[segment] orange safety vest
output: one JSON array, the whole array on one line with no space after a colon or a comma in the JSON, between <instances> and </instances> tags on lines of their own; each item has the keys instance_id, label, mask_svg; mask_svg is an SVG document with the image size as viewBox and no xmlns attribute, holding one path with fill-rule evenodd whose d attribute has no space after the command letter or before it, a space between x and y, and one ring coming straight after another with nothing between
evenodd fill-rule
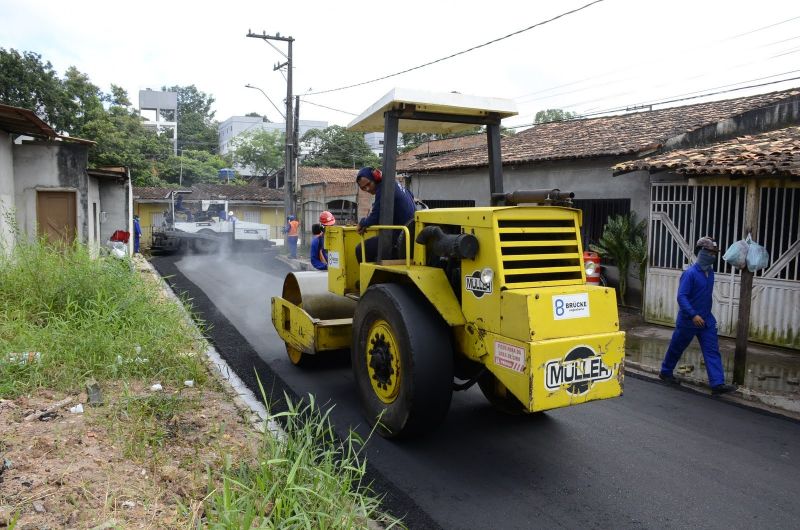
<instances>
[{"instance_id":1,"label":"orange safety vest","mask_svg":"<svg viewBox=\"0 0 800 530\"><path fill-rule=\"evenodd\" d=\"M288 236L298 236L298 233L299 221L294 220L289 222L289 227Z\"/></svg>"}]
</instances>

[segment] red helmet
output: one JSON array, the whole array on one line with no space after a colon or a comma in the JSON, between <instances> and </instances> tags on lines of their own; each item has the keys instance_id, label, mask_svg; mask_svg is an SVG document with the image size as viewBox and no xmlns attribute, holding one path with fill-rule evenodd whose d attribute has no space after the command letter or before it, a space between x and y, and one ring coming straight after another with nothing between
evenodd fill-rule
<instances>
[{"instance_id":1,"label":"red helmet","mask_svg":"<svg viewBox=\"0 0 800 530\"><path fill-rule=\"evenodd\" d=\"M320 223L324 226L330 226L335 224L336 222L335 218L332 213L326 210L321 213L319 219Z\"/></svg>"}]
</instances>

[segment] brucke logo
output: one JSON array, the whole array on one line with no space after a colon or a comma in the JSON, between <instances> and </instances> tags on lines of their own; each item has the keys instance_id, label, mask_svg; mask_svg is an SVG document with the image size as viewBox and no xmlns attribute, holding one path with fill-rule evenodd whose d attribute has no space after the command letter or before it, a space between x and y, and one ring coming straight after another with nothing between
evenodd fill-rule
<instances>
[{"instance_id":1,"label":"brucke logo","mask_svg":"<svg viewBox=\"0 0 800 530\"><path fill-rule=\"evenodd\" d=\"M563 360L556 360L548 361L545 365L545 385L548 390L553 391L557 390L567 384L566 391L574 395L581 395L586 393L594 383L611 379L613 375L613 370L602 362L602 358L589 346L577 346L567 353Z\"/></svg>"}]
</instances>

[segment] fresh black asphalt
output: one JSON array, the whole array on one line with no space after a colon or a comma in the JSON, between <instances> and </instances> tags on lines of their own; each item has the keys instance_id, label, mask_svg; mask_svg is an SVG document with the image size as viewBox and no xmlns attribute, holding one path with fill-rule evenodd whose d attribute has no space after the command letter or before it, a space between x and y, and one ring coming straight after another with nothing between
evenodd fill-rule
<instances>
[{"instance_id":1,"label":"fresh black asphalt","mask_svg":"<svg viewBox=\"0 0 800 530\"><path fill-rule=\"evenodd\" d=\"M403 518L410 528L697 528L798 528L800 504L795 500L800 484L800 423L746 409L694 392L681 391L651 381L627 377L624 397L550 412L536 416L508 417L494 412L477 389L456 393L446 422L427 438L395 443L376 437L368 442L369 477L377 491L386 495L384 507ZM180 294L184 292L195 313L209 325L208 335L230 367L257 393L256 372L272 396L279 399L285 392L293 400L312 392L318 402L334 405L331 415L340 435L352 429L364 436L368 434L360 414L346 355L331 358L303 371L290 364L270 322L268 297L279 294L287 267L268 253L225 257L156 257L152 262Z\"/></svg>"}]
</instances>

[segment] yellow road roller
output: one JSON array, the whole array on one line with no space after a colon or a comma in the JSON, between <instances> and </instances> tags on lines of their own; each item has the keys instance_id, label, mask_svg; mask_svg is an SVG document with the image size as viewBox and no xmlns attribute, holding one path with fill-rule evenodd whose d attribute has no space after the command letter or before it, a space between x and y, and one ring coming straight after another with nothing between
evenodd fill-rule
<instances>
[{"instance_id":1,"label":"yellow road roller","mask_svg":"<svg viewBox=\"0 0 800 530\"><path fill-rule=\"evenodd\" d=\"M380 224L359 235L356 227L334 226L326 228L324 243L329 255L329 271L291 273L285 280L282 296L272 298L272 320L292 363L300 367L312 356L350 347L353 375L366 419L386 438L406 437L426 433L441 423L448 411L454 390L463 390L477 384L490 403L501 412L516 414L534 413L622 395L624 371L624 333L620 331L615 290L587 284L580 233L581 211L572 207L572 194L558 190L521 190L503 193L499 125L502 118L516 114L513 103L503 99L394 89L348 126L355 131L385 131L385 148L383 169L384 189ZM445 132L483 125L487 131L490 195L481 207L418 210L408 226L391 226L393 201L385 192L394 188L397 132ZM377 260L370 262L356 252L366 237L378 235L380 241Z\"/></svg>"}]
</instances>

